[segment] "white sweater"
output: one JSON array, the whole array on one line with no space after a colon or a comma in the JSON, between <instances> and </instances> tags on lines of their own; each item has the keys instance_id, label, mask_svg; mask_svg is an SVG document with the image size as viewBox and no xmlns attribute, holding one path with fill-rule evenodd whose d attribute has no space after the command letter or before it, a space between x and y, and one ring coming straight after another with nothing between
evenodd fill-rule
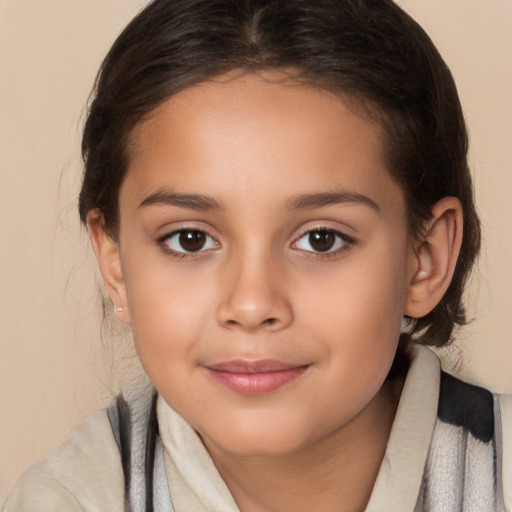
<instances>
[{"instance_id":1,"label":"white sweater","mask_svg":"<svg viewBox=\"0 0 512 512\"><path fill-rule=\"evenodd\" d=\"M415 346L386 451L366 512L460 512L512 512L511 498L512 484L512 397L496 397L486 391L441 374L438 360L430 350ZM147 419L150 415L152 390L146 388L121 406L98 412L80 424L65 443L24 473L6 503L4 512L144 511L146 506L146 478L145 464ZM162 398L158 397L156 403L159 437L155 435L154 459L150 497L157 512L240 512L197 434ZM130 415L133 429L121 433L118 425L119 413ZM124 445L121 458L118 442ZM130 453L130 461L126 456L127 449Z\"/></svg>"}]
</instances>

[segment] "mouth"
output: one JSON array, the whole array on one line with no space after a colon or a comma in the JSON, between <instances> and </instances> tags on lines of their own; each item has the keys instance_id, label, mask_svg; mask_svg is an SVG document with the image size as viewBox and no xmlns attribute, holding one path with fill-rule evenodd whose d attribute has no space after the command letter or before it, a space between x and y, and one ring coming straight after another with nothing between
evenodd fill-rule
<instances>
[{"instance_id":1,"label":"mouth","mask_svg":"<svg viewBox=\"0 0 512 512\"><path fill-rule=\"evenodd\" d=\"M249 395L260 395L270 393L296 380L308 369L310 365L295 365L276 360L256 360L252 361L239 359L217 363L203 365L203 367L212 379L223 386L237 393Z\"/></svg>"}]
</instances>

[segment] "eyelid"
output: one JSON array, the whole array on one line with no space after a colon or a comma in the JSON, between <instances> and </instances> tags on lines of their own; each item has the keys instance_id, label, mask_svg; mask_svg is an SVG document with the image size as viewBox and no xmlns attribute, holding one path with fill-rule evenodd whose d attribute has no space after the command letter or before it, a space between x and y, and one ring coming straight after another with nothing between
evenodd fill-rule
<instances>
[{"instance_id":1,"label":"eyelid","mask_svg":"<svg viewBox=\"0 0 512 512\"><path fill-rule=\"evenodd\" d=\"M197 257L216 248L220 247L219 241L206 230L196 226L183 225L172 230L157 238L156 243L167 253L171 254L171 255L181 259L188 257ZM210 241L210 245L213 241L213 247L201 248L195 251L188 251L184 249L170 247L169 240L178 235L186 231L191 232L203 233Z\"/></svg>"},{"instance_id":2,"label":"eyelid","mask_svg":"<svg viewBox=\"0 0 512 512\"><path fill-rule=\"evenodd\" d=\"M340 255L351 248L356 242L354 238L339 229L323 224L319 224L315 225L309 226L302 230L298 236L294 237L294 240L291 245L292 249L317 258L332 258ZM324 231L332 233L343 242L341 246L335 250L319 251L303 249L296 246L301 239L315 231Z\"/></svg>"},{"instance_id":3,"label":"eyelid","mask_svg":"<svg viewBox=\"0 0 512 512\"><path fill-rule=\"evenodd\" d=\"M329 225L328 220L324 223L320 222L303 226L296 236L294 236L291 244L291 248L296 251L306 254L309 256L321 259L334 258L349 250L358 241L338 228ZM191 258L195 258L200 257L206 253L210 253L221 247L218 235L212 235L210 229L193 224L185 223L170 229L155 240L156 244L165 252L178 259ZM329 249L325 251L314 250L314 247L310 250L299 247L297 247L297 243L306 236L315 231L325 231L333 234L342 242L341 246L333 250ZM183 248L174 248L168 243L169 239L185 231L192 231L202 233L208 238L206 243L210 246L193 251L188 251Z\"/></svg>"},{"instance_id":4,"label":"eyelid","mask_svg":"<svg viewBox=\"0 0 512 512\"><path fill-rule=\"evenodd\" d=\"M204 233L217 241L220 241L220 236L217 230L209 223L194 219L178 220L164 223L154 229L152 237L158 244L172 235L184 231L196 231Z\"/></svg>"}]
</instances>

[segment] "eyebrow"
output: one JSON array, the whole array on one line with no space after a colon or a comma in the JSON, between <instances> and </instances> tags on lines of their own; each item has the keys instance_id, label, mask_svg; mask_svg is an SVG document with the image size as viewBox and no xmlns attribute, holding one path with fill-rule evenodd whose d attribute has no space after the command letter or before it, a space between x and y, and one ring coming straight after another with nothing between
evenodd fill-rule
<instances>
[{"instance_id":1,"label":"eyebrow","mask_svg":"<svg viewBox=\"0 0 512 512\"><path fill-rule=\"evenodd\" d=\"M186 194L163 191L158 191L145 198L138 207L145 207L153 205L164 205L175 206L199 211L214 210L221 210L225 209L221 203L212 197L200 194Z\"/></svg>"},{"instance_id":2,"label":"eyebrow","mask_svg":"<svg viewBox=\"0 0 512 512\"><path fill-rule=\"evenodd\" d=\"M330 191L308 194L302 194L292 198L286 202L285 208L289 210L312 209L332 205L348 203L357 204L362 204L368 206L377 212L381 211L377 203L367 196L355 192L337 191ZM198 211L219 210L225 210L225 207L216 199L210 196L199 194L187 194L164 191L158 191L145 198L138 207L145 207L153 205L167 205L190 209Z\"/></svg>"},{"instance_id":3,"label":"eyebrow","mask_svg":"<svg viewBox=\"0 0 512 512\"><path fill-rule=\"evenodd\" d=\"M361 204L368 206L379 213L381 210L377 203L367 196L355 192L339 191L327 191L329 192L324 192L308 194L302 194L289 200L286 205L286 208L291 210L304 209L311 209L326 206L346 203Z\"/></svg>"}]
</instances>

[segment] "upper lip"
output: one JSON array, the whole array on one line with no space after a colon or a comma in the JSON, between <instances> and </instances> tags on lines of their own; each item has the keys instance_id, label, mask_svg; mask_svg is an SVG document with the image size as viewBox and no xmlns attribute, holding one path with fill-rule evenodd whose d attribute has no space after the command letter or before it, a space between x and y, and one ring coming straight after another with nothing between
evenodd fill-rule
<instances>
[{"instance_id":1,"label":"upper lip","mask_svg":"<svg viewBox=\"0 0 512 512\"><path fill-rule=\"evenodd\" d=\"M232 373L246 373L251 374L284 371L305 366L305 364L294 364L272 359L249 360L241 359L234 359L232 360L203 364L203 366L211 370L222 371Z\"/></svg>"}]
</instances>

